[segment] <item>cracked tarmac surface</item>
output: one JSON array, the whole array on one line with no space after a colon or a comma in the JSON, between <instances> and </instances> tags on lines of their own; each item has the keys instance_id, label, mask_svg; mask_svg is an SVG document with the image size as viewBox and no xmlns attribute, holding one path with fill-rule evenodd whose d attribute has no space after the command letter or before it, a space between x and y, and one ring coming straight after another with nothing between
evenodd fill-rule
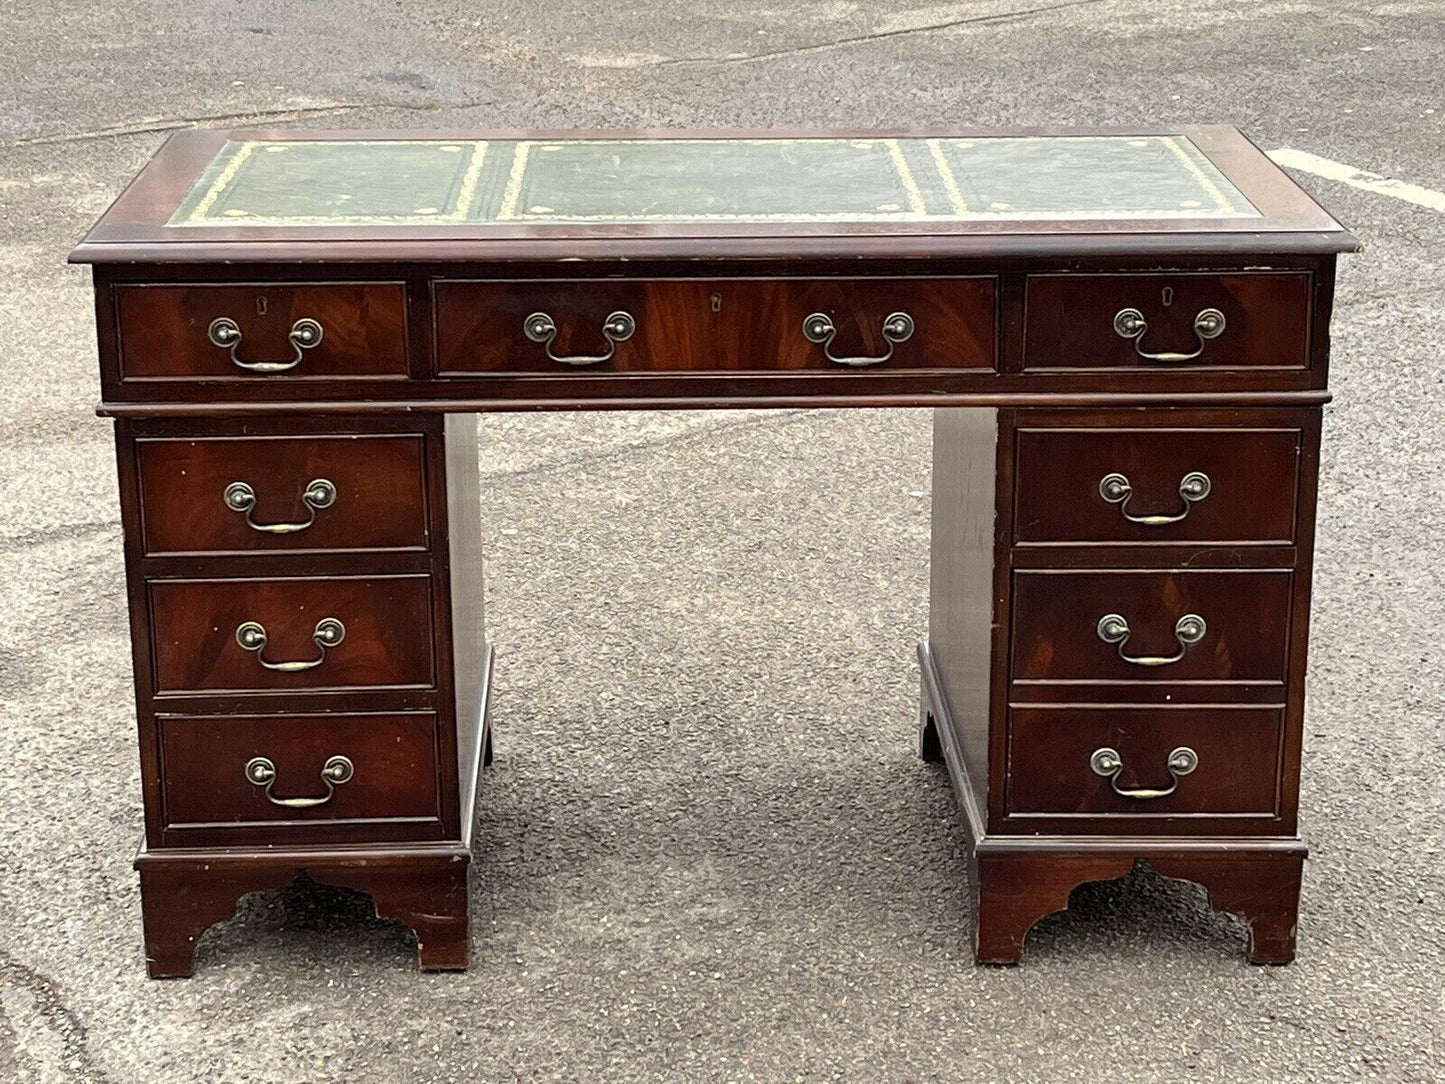
<instances>
[{"instance_id":1,"label":"cracked tarmac surface","mask_svg":"<svg viewBox=\"0 0 1445 1084\"><path fill-rule=\"evenodd\" d=\"M374 918L366 897L307 884L252 897L202 941L193 980L155 984L144 977L133 853L141 817L110 426L91 415L98 392L88 277L63 256L171 129L193 123L369 127L820 126L1236 122L1266 147L1289 146L1442 190L1442 4L1253 0L797 4L550 5L171 0L135 7L43 2L0 7L0 719L7 757L0 841L0 1081L630 1080L1431 1081L1445 1078L1445 898L1437 760L1445 737L1445 593L1442 589L1445 290L1441 214L1330 181L1300 177L1368 246L1341 266L1322 479L1301 821L1308 844L1298 963L1282 970L1247 967L1242 924L1208 909L1200 889L1143 873L1076 891L1069 911L1039 924L1018 970L971 966L961 824L944 774L913 756L917 642L926 626L929 418L923 410L489 416L481 427L489 628L497 646L497 759L481 794L472 970L460 975L418 975L408 932Z\"/></svg>"}]
</instances>

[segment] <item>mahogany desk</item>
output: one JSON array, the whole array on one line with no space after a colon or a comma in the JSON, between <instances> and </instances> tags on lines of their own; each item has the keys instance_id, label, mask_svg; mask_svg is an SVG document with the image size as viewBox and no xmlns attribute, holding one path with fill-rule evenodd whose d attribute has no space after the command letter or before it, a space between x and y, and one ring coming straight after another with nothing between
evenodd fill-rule
<instances>
[{"instance_id":1,"label":"mahogany desk","mask_svg":"<svg viewBox=\"0 0 1445 1084\"><path fill-rule=\"evenodd\" d=\"M1213 905L1248 919L1255 962L1292 959L1302 858L1297 809L1318 456L1336 256L1356 241L1234 129L1174 131L583 137L462 133L187 132L173 136L72 255L93 268L104 415L115 417L145 809L139 868L150 974L189 975L196 939L246 892L280 886L299 873L371 893L380 912L414 928L424 969L468 964L468 872L476 790L491 747L486 706L492 657L482 631L476 411L755 406L927 406L935 409L930 636L922 647L921 754L946 761L971 836L979 961L1016 963L1028 929L1083 881L1120 877L1137 861L1207 887Z\"/></svg>"}]
</instances>

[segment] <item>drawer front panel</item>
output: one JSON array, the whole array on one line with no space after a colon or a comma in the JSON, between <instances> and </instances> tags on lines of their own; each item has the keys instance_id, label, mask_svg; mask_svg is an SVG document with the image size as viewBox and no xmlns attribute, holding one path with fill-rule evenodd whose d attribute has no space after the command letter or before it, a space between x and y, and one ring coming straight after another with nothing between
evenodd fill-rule
<instances>
[{"instance_id":1,"label":"drawer front panel","mask_svg":"<svg viewBox=\"0 0 1445 1084\"><path fill-rule=\"evenodd\" d=\"M1026 284L1024 363L1026 369L1125 368L1214 369L1261 368L1302 369L1309 365L1311 276L1301 273L1208 274L1031 275Z\"/></svg>"},{"instance_id":2,"label":"drawer front panel","mask_svg":"<svg viewBox=\"0 0 1445 1084\"><path fill-rule=\"evenodd\" d=\"M434 830L440 819L439 804L437 717L428 711L415 713L282 716L162 716L159 721L164 818L167 829L274 825L278 823L413 820Z\"/></svg>"},{"instance_id":3,"label":"drawer front panel","mask_svg":"<svg viewBox=\"0 0 1445 1084\"><path fill-rule=\"evenodd\" d=\"M1286 544L1294 542L1301 435L1298 429L1253 430L1148 428L1107 430L1025 429L1018 432L1015 541L1022 544L1067 542L1176 543L1248 542Z\"/></svg>"},{"instance_id":4,"label":"drawer front panel","mask_svg":"<svg viewBox=\"0 0 1445 1084\"><path fill-rule=\"evenodd\" d=\"M1157 816L1162 814L1277 815L1283 714L1276 708L1145 709L1120 707L1072 708L1015 708L1010 714L1008 796L1009 815Z\"/></svg>"},{"instance_id":5,"label":"drawer front panel","mask_svg":"<svg viewBox=\"0 0 1445 1084\"><path fill-rule=\"evenodd\" d=\"M240 437L139 439L136 446L141 495L144 550L148 554L426 549L428 542L424 439L420 434L389 436Z\"/></svg>"},{"instance_id":6,"label":"drawer front panel","mask_svg":"<svg viewBox=\"0 0 1445 1084\"><path fill-rule=\"evenodd\" d=\"M155 686L158 694L222 691L253 692L434 686L435 682L430 577L423 575L355 577L198 580L152 580L148 585L152 622Z\"/></svg>"},{"instance_id":7,"label":"drawer front panel","mask_svg":"<svg viewBox=\"0 0 1445 1084\"><path fill-rule=\"evenodd\" d=\"M995 364L995 279L988 277L930 279L829 279L516 282L438 281L433 284L440 375L622 373L748 371L836 371L851 372L993 368ZM534 314L544 314L556 333L547 342L528 337L527 321ZM809 339L804 323L815 314L826 318ZM548 350L559 357L602 359L571 364L549 358ZM632 325L609 326L613 313L624 313ZM905 314L907 324L888 324L894 314ZM827 353L856 363L830 361Z\"/></svg>"},{"instance_id":8,"label":"drawer front panel","mask_svg":"<svg viewBox=\"0 0 1445 1084\"><path fill-rule=\"evenodd\" d=\"M407 377L406 293L401 283L349 284L293 284L149 286L129 285L116 287L122 379L169 379L276 380Z\"/></svg>"},{"instance_id":9,"label":"drawer front panel","mask_svg":"<svg viewBox=\"0 0 1445 1084\"><path fill-rule=\"evenodd\" d=\"M1293 573L1287 570L1212 572L1164 571L1061 573L1015 572L1013 681L1126 682L1229 681L1284 681Z\"/></svg>"}]
</instances>

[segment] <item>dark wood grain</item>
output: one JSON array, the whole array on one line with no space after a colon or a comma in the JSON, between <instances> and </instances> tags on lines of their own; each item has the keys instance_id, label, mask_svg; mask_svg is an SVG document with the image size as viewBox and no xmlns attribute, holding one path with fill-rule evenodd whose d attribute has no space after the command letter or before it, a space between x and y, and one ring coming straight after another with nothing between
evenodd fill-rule
<instances>
[{"instance_id":1,"label":"dark wood grain","mask_svg":"<svg viewBox=\"0 0 1445 1084\"><path fill-rule=\"evenodd\" d=\"M345 827L345 822L386 821L409 837L436 838L441 832L438 798L437 717L428 711L390 714L163 716L160 720L163 796L168 836L221 835L220 829L250 829L249 834L325 821L328 828ZM265 757L275 765L276 777L271 789L274 798L325 798L328 792L320 774L329 757L346 756L354 766L354 776L333 789L325 803L301 809L274 804L263 789L245 778L243 768L253 757ZM377 838L377 824L351 824L352 836ZM235 831L224 833L230 843L238 841Z\"/></svg>"},{"instance_id":2,"label":"dark wood grain","mask_svg":"<svg viewBox=\"0 0 1445 1084\"><path fill-rule=\"evenodd\" d=\"M1356 242L1256 148L1231 128L1189 128L1186 133L1260 212L1234 220L506 226L167 229L164 223L228 133L177 134L72 255L93 262L103 413L115 415L146 838L139 866L151 973L189 974L196 940L246 892L275 888L298 873L373 893L379 911L417 930L422 967L466 966L467 872L477 784L492 745L487 719L491 650L482 631L481 494L473 410L936 406L930 642L922 646L921 751L946 763L971 837L979 959L1014 963L1036 918L1066 906L1073 885L1125 874L1137 860L1206 886L1214 905L1247 917L1256 961L1292 958L1303 848L1296 836L1321 407L1327 399L1335 256ZM299 813L274 806L239 776L238 757L273 755L279 796L316 792L320 764L343 737L358 774L325 805ZM223 314L243 327L242 359L286 359L290 324L303 315L322 320L325 339L288 374L246 374L206 340L206 326ZM558 352L601 353L600 323L616 308L633 313L638 331L597 368L559 366L520 333L526 315L547 310L559 326ZM337 483L341 498L304 531L267 537L219 502L232 479L255 486L259 523L302 517L300 490L316 474ZM1120 750L1123 786L1164 784L1163 761L1177 743L1196 749L1201 766L1167 799L1120 798L1086 764L1097 742ZM855 370L830 364L800 330L814 310L835 320L837 353L879 355L882 318L906 310L918 328L887 363ZM1192 610L1208 620L1206 639L1169 667L1131 667L1094 630L1106 611L1127 617L1131 653L1172 654L1174 620ZM1213 489L1179 524L1132 525L1096 491L1103 472L1128 475L1135 514L1177 512L1179 478L1191 469L1209 473ZM234 642L240 620L264 622L270 659L314 658L314 622L335 610L348 635L315 670L277 675ZM1150 324L1143 350L1189 352L1198 309L1221 308L1228 327L1195 361L1148 362L1112 330L1115 312L1137 306Z\"/></svg>"},{"instance_id":3,"label":"dark wood grain","mask_svg":"<svg viewBox=\"0 0 1445 1084\"><path fill-rule=\"evenodd\" d=\"M954 737L971 772L969 783L975 801L982 805L987 802L987 771L993 682L993 630L998 626L995 565L994 481L997 468L998 419L995 410L935 410L933 433L933 526L930 551L929 645L941 691L952 709L947 716L930 716L926 690L920 731L925 735L924 755L942 758L938 735L926 737L944 717L955 727Z\"/></svg>"},{"instance_id":4,"label":"dark wood grain","mask_svg":"<svg viewBox=\"0 0 1445 1084\"><path fill-rule=\"evenodd\" d=\"M469 960L468 849L457 844L373 844L368 847L288 847L208 849L186 848L143 849L134 862L140 874L148 971L152 978L188 977L193 971L196 948L207 927L231 917L240 898L249 893L279 889L304 872L317 882L363 891L373 896L378 916L400 922L416 932L418 961L423 970L454 970L466 967Z\"/></svg>"},{"instance_id":5,"label":"dark wood grain","mask_svg":"<svg viewBox=\"0 0 1445 1084\"><path fill-rule=\"evenodd\" d=\"M1306 274L1248 273L1227 275L1149 274L1058 274L1030 276L1025 291L1024 365L1031 370L1094 368L1262 368L1301 369L1309 362L1311 281ZM1223 313L1226 323L1223 333L1205 343L1198 359L1170 363L1145 360L1137 351L1191 353L1201 345L1192 328L1197 314L1210 307ZM1117 312L1130 307L1142 313L1149 327L1137 344L1119 335L1113 326Z\"/></svg>"},{"instance_id":6,"label":"dark wood grain","mask_svg":"<svg viewBox=\"0 0 1445 1084\"><path fill-rule=\"evenodd\" d=\"M1257 964L1283 964L1294 960L1302 856L1289 854L1179 853L1099 851L1080 853L1059 852L1046 857L1023 854L980 854L977 859L976 957L981 963L1018 964L1026 935L1041 917L1067 909L1070 891L1082 883L1123 878L1142 856L1159 874L1204 885L1213 908L1242 916L1250 926L1249 960Z\"/></svg>"},{"instance_id":7,"label":"dark wood grain","mask_svg":"<svg viewBox=\"0 0 1445 1084\"><path fill-rule=\"evenodd\" d=\"M1017 434L1018 482L1016 490L1015 541L1021 544L1073 545L1099 543L1194 545L1222 542L1249 545L1288 545L1294 541L1301 434L1300 429L1196 428L1067 429L1055 427L1024 429ZM1133 491L1126 504L1108 502L1100 492L1100 480L1112 473L1122 473ZM1188 504L1180 494L1181 481L1192 472L1204 472L1211 482L1205 498ZM1178 523L1142 525L1125 517L1174 516L1187 513Z\"/></svg>"},{"instance_id":8,"label":"dark wood grain","mask_svg":"<svg viewBox=\"0 0 1445 1084\"><path fill-rule=\"evenodd\" d=\"M265 691L359 687L434 686L436 679L432 638L432 591L428 575L353 576L259 579L155 580L148 587L154 627L155 687L158 695L208 690ZM333 616L346 626L343 642L326 650L320 666L287 674L262 667L257 652L243 649L234 634L243 622L254 621L264 626L269 640L264 655L271 662L306 661L322 655L312 636L319 620Z\"/></svg>"},{"instance_id":9,"label":"dark wood grain","mask_svg":"<svg viewBox=\"0 0 1445 1084\"><path fill-rule=\"evenodd\" d=\"M1009 720L1008 809L1012 818L1033 814L1072 815L1089 819L1120 815L1161 818L1182 815L1246 815L1259 819L1273 819L1277 809L1283 712L1277 708L1163 708L1111 707L1013 708ZM1198 754L1198 768L1180 778L1174 794L1150 799L1121 797L1108 780L1090 769L1090 756L1101 747L1115 748L1125 766L1116 779L1120 789L1167 788L1173 780L1166 766L1172 750L1186 746ZM1156 822L1155 831L1178 831L1177 824Z\"/></svg>"},{"instance_id":10,"label":"dark wood grain","mask_svg":"<svg viewBox=\"0 0 1445 1084\"><path fill-rule=\"evenodd\" d=\"M141 490L144 548L147 555L304 552L425 549L429 544L424 435L370 435L353 433L291 437L236 436L201 438L149 438L136 443ZM312 523L303 530L280 534L254 529L244 515L221 501L227 487L238 480L251 486L256 498L250 519L261 526ZM335 503L312 512L302 499L309 485L318 478L332 482L336 490Z\"/></svg>"},{"instance_id":11,"label":"dark wood grain","mask_svg":"<svg viewBox=\"0 0 1445 1084\"><path fill-rule=\"evenodd\" d=\"M1015 574L1012 669L1014 681L1136 682L1223 681L1261 681L1284 684L1292 574L1288 571L1244 571L1048 572L1032 570ZM1095 632L1098 621L1107 614L1123 615L1132 631L1124 650L1132 656L1173 656L1180 648L1174 632L1177 620L1190 612L1206 619L1205 638L1187 649L1178 663L1149 667L1125 663L1115 645L1102 641Z\"/></svg>"},{"instance_id":12,"label":"dark wood grain","mask_svg":"<svg viewBox=\"0 0 1445 1084\"><path fill-rule=\"evenodd\" d=\"M273 382L362 376L403 378L408 374L404 287L398 283L282 283L264 281L250 284L129 285L115 291L120 335L120 372L122 380L170 380L195 379ZM207 333L213 320L229 316L239 327L243 336L235 354L243 362L286 362L295 356L288 336L296 319L311 318L324 328L320 343L304 351L301 361L290 371L265 373L250 372L232 363L229 350L212 344Z\"/></svg>"},{"instance_id":13,"label":"dark wood grain","mask_svg":"<svg viewBox=\"0 0 1445 1084\"><path fill-rule=\"evenodd\" d=\"M548 359L542 346L523 335L524 321L535 312L547 313L559 329L552 351L560 356L607 354L609 345L601 330L610 313L624 310L637 321L636 334L617 345L609 361L587 367L587 373L848 370L825 359L822 346L811 342L802 333L805 317L820 312L832 319L838 332L831 348L834 356L878 358L889 352L881 327L893 312L906 312L917 324L912 337L894 347L889 361L861 370L869 373L921 369L989 369L995 360L995 283L991 276L936 279L812 279L702 280L511 283L439 280L434 285L440 375L500 373L574 375L578 370Z\"/></svg>"}]
</instances>

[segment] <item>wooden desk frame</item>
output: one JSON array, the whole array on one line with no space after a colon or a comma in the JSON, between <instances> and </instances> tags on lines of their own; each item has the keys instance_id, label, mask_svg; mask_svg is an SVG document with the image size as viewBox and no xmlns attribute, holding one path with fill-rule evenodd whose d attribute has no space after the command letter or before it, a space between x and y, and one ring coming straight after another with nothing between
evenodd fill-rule
<instances>
[{"instance_id":1,"label":"wooden desk frame","mask_svg":"<svg viewBox=\"0 0 1445 1084\"><path fill-rule=\"evenodd\" d=\"M912 406L935 410L930 640L921 646L920 754L946 763L970 833L978 960L1014 964L1036 919L1065 907L1076 884L1125 875L1136 861L1207 887L1213 906L1247 918L1254 962L1292 960L1302 859L1297 804L1318 460L1336 257L1356 242L1232 128L1186 132L1261 212L1259 220L1030 223L684 227L214 228L179 232L163 224L226 135L195 132L176 135L71 257L94 266L103 414L115 418L146 816L139 868L151 975L189 975L197 939L247 892L278 887L299 873L371 893L380 913L415 929L423 968L462 968L468 963L468 875L477 788L492 745L486 710L492 653L482 633L476 413L513 410ZM905 280L987 279L990 313L954 367L882 366L876 369L731 367L714 359L669 370L446 371L441 363L439 285L478 282L513 306L554 291L632 291L654 336L703 316L660 307L691 281L711 292L713 314L745 299ZM215 440L307 441L402 436L421 449L417 490L426 512L423 543L264 551L219 504L207 506L193 530L244 544L167 551L151 538L168 528L167 493ZM388 680L369 684L362 668L332 686L260 670L241 688L231 641L210 645L170 595L178 584L227 614L225 595L265 581L386 583L425 578L430 672L387 655L385 633L368 647ZM1079 538L1029 539L1018 510L1038 481L1026 457L1062 433L1103 441L1149 473L1176 436L1235 465L1214 486L1259 482L1269 498L1215 497L1270 530L1210 520L1202 536L1100 532L1101 502L1050 528ZM430 733L435 805L423 810L427 774L412 761L366 793L382 813L331 820L296 811L272 821L257 781L220 777L231 798L200 798L217 742L259 742L282 722L309 765L311 734ZM200 344L209 298L281 297L336 287L360 290L359 323L328 332L346 348L392 335L395 371L272 376L230 373ZM1036 283L1062 274L1069 290L1155 288L1226 299L1235 336L1192 363L1151 364L1107 351L1118 344L1027 305ZM1044 785L1024 769L1077 727L1112 727L1099 712L1124 713L1150 732L1198 723L1206 751L1234 748L1220 733L1260 734L1247 758L1157 814L1138 795L1159 766L1124 766L1105 784L1080 772ZM1206 598L1225 638L1188 662L1194 679L1142 680L1094 643L1090 591L1151 582L1169 598ZM1042 576L1077 590L1081 640L1061 642L1028 607ZM398 594L376 604L403 626L417 610ZM846 333L876 353L875 313ZM1027 334L1040 326L1061 345L1031 357ZM1237 476L1283 455L1279 480ZM359 783L325 783L360 811ZM1136 497L1157 514L1174 498L1156 490ZM1249 639L1250 623L1283 630L1274 642Z\"/></svg>"}]
</instances>

